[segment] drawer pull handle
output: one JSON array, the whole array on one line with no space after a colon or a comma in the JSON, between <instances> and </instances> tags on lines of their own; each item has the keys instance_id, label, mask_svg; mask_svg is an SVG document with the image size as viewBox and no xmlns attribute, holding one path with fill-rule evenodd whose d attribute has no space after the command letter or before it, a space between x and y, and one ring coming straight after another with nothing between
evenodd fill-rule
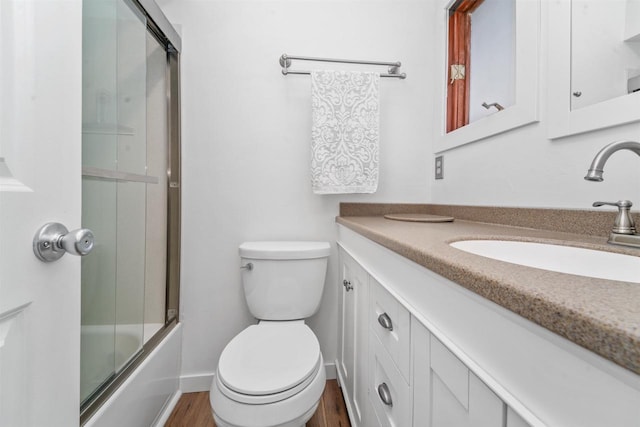
<instances>
[{"instance_id":1,"label":"drawer pull handle","mask_svg":"<svg viewBox=\"0 0 640 427\"><path fill-rule=\"evenodd\" d=\"M393 405L391 394L388 387L386 383L382 382L377 388L378 394L382 402L386 405L392 407Z\"/></svg>"},{"instance_id":2,"label":"drawer pull handle","mask_svg":"<svg viewBox=\"0 0 640 427\"><path fill-rule=\"evenodd\" d=\"M393 325L391 319L387 314L386 312L381 314L378 317L378 321L381 326L389 331L393 331Z\"/></svg>"},{"instance_id":3,"label":"drawer pull handle","mask_svg":"<svg viewBox=\"0 0 640 427\"><path fill-rule=\"evenodd\" d=\"M343 285L345 288L345 289L347 292L353 289L353 286L350 281L349 281L345 279L343 281Z\"/></svg>"}]
</instances>

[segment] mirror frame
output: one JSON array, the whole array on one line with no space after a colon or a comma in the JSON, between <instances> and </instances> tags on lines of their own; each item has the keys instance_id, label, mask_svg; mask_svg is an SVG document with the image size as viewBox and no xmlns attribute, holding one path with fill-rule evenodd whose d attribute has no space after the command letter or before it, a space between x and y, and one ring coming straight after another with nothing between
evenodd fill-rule
<instances>
[{"instance_id":1,"label":"mirror frame","mask_svg":"<svg viewBox=\"0 0 640 427\"><path fill-rule=\"evenodd\" d=\"M540 10L540 0L522 1L516 0L516 26L515 103L505 109L470 123L446 134L446 84L448 77L447 63L448 29L448 16L450 7L454 4L456 0L444 0L441 25L445 43L440 43L441 54L440 58L441 70L439 76L439 88L436 92L441 100L440 106L441 116L434 143L434 150L436 154L538 121L538 105L539 83L541 17Z\"/></svg>"},{"instance_id":2,"label":"mirror frame","mask_svg":"<svg viewBox=\"0 0 640 427\"><path fill-rule=\"evenodd\" d=\"M549 57L548 72L548 138L554 139L633 122L640 120L640 92L625 95L573 110L571 108L571 0L555 0L549 3L549 32L548 45ZM564 92L565 96L556 96Z\"/></svg>"}]
</instances>

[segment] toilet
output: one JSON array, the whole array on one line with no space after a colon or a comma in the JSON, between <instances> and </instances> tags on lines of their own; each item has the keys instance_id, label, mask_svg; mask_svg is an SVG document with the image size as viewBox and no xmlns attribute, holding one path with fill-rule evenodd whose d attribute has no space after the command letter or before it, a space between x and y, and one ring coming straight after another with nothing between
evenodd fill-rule
<instances>
[{"instance_id":1,"label":"toilet","mask_svg":"<svg viewBox=\"0 0 640 427\"><path fill-rule=\"evenodd\" d=\"M326 380L324 363L317 338L304 321L318 310L322 295L330 248L328 242L244 242L239 248L245 297L250 311L260 322L244 329L229 342L221 354L210 392L210 401L216 424L221 427L301 427L313 416L322 395Z\"/></svg>"}]
</instances>

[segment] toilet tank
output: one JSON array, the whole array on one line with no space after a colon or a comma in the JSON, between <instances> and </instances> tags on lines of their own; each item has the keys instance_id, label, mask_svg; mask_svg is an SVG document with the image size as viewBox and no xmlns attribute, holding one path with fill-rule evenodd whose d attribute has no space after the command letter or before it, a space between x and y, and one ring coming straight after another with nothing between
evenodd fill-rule
<instances>
[{"instance_id":1,"label":"toilet tank","mask_svg":"<svg viewBox=\"0 0 640 427\"><path fill-rule=\"evenodd\" d=\"M242 266L246 266L250 263L252 268L242 268L242 281L248 307L253 316L261 320L291 320L308 318L317 312L321 301L330 250L330 245L326 242L292 241L262 241L260 242L246 242L240 245L239 250Z\"/></svg>"}]
</instances>

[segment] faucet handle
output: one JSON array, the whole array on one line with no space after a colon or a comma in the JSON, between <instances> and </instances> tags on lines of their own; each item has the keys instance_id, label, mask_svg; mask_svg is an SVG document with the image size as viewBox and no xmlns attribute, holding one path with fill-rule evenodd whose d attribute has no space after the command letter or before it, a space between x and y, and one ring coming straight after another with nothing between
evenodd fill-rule
<instances>
[{"instance_id":1,"label":"faucet handle","mask_svg":"<svg viewBox=\"0 0 640 427\"><path fill-rule=\"evenodd\" d=\"M620 208L629 208L634 205L631 201L627 200L620 200L616 202L607 202L599 201L593 202L593 207L599 207L604 205L615 206L619 207Z\"/></svg>"},{"instance_id":2,"label":"faucet handle","mask_svg":"<svg viewBox=\"0 0 640 427\"><path fill-rule=\"evenodd\" d=\"M615 220L612 232L618 234L635 234L636 231L634 222L630 215L630 209L633 204L628 200L620 200L617 202L606 202L598 201L593 203L593 207L599 207L605 205L614 206L618 207L618 215Z\"/></svg>"}]
</instances>

